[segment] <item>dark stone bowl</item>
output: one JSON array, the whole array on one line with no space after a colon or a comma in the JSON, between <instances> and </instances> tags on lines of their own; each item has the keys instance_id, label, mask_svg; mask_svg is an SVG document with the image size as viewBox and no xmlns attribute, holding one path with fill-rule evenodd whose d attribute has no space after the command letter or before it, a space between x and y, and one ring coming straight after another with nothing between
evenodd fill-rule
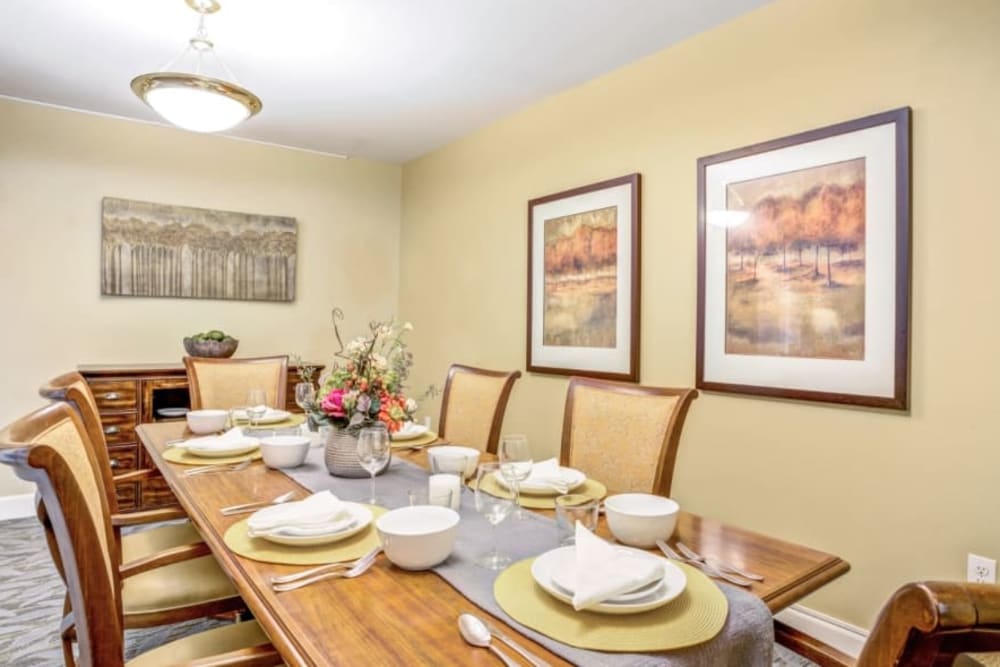
<instances>
[{"instance_id":1,"label":"dark stone bowl","mask_svg":"<svg viewBox=\"0 0 1000 667\"><path fill-rule=\"evenodd\" d=\"M197 341L189 337L183 338L183 344L185 349L189 355L197 357L224 358L229 358L234 354L237 348L239 341L236 339L228 337L222 341Z\"/></svg>"}]
</instances>

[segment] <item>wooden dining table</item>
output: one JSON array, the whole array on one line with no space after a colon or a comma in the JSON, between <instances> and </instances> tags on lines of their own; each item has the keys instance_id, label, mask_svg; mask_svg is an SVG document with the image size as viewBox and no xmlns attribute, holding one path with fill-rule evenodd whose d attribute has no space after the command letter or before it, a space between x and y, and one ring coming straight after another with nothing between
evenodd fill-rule
<instances>
[{"instance_id":1,"label":"wooden dining table","mask_svg":"<svg viewBox=\"0 0 1000 667\"><path fill-rule=\"evenodd\" d=\"M164 461L163 454L168 441L189 435L184 422L160 422L140 425L137 432L145 448L218 561L289 666L333 665L426 664L497 665L496 656L465 643L457 629L457 617L465 611L488 616L432 571L402 572L382 557L367 574L351 580L331 579L290 592L274 593L267 577L292 573L303 567L259 562L235 554L224 543L225 530L246 516L222 516L220 508L275 497L292 490L302 499L312 492L278 470L269 469L260 461L236 473L183 476L185 466ZM849 570L848 563L836 556L682 511L673 537L701 553L762 574L765 580L749 589L776 613ZM497 618L489 620L535 654L554 665L569 664ZM393 455L426 467L425 451L396 450ZM603 521L598 533L608 534Z\"/></svg>"}]
</instances>

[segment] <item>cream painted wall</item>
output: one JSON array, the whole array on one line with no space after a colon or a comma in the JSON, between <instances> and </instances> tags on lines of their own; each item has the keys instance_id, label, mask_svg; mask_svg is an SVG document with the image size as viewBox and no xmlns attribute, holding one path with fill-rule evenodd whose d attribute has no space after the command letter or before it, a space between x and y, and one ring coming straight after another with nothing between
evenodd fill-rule
<instances>
[{"instance_id":1,"label":"cream painted wall","mask_svg":"<svg viewBox=\"0 0 1000 667\"><path fill-rule=\"evenodd\" d=\"M329 313L334 304L344 308L350 333L360 333L370 319L392 314L397 307L401 169L396 165L336 158L0 99L0 294L0 312L4 313L0 349L0 422L6 423L42 403L35 393L39 383L80 363L180 362L183 335L218 327L240 338L239 356L293 353L328 363L336 349ZM296 300L291 303L277 303L100 296L101 200L104 196L296 217L299 231ZM0 495L32 490L0 465Z\"/></svg>"},{"instance_id":2,"label":"cream painted wall","mask_svg":"<svg viewBox=\"0 0 1000 667\"><path fill-rule=\"evenodd\" d=\"M414 385L442 381L450 361L496 368L524 368L526 203L531 198L635 171L643 173L642 382L657 385L692 385L695 365L696 159L702 156L905 105L914 107L912 410L907 414L703 393L692 408L680 450L674 489L684 508L842 555L853 571L805 600L806 605L866 627L894 588L908 580L963 577L966 551L1000 557L1000 429L996 426L998 298L992 275L1000 242L1000 225L993 210L1000 132L996 117L1000 102L1000 3L990 0L781 0L619 71L542 102L404 167L400 301L403 314L417 325L411 339L417 362ZM505 429L528 432L538 455L557 452L566 379L529 374L514 387Z\"/></svg>"}]
</instances>

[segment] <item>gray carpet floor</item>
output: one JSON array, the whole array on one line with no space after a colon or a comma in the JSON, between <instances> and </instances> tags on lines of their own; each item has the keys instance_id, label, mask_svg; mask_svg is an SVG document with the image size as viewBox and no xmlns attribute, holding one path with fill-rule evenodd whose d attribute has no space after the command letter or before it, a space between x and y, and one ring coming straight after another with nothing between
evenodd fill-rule
<instances>
[{"instance_id":1,"label":"gray carpet floor","mask_svg":"<svg viewBox=\"0 0 1000 667\"><path fill-rule=\"evenodd\" d=\"M0 665L11 667L57 667L63 664L61 648L57 630L60 621L65 589L51 561L41 528L34 518L0 521ZM149 649L183 636L218 625L219 621L203 620L144 630L131 630L126 633L126 658L131 658ZM813 663L776 644L773 663L775 667L815 667Z\"/></svg>"}]
</instances>

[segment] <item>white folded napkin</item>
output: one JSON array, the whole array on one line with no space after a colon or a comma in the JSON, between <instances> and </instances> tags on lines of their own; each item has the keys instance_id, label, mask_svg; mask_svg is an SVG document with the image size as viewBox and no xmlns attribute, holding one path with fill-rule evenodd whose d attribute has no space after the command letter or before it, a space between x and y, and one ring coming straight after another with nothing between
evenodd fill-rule
<instances>
[{"instance_id":1,"label":"white folded napkin","mask_svg":"<svg viewBox=\"0 0 1000 667\"><path fill-rule=\"evenodd\" d=\"M415 437L424 434L429 430L428 426L410 421L408 422L404 422L400 428L394 435L396 438Z\"/></svg>"},{"instance_id":2,"label":"white folded napkin","mask_svg":"<svg viewBox=\"0 0 1000 667\"><path fill-rule=\"evenodd\" d=\"M323 491L314 494L303 500L275 505L259 510L248 518L248 526L253 533L272 532L278 530L285 532L289 529L296 531L306 530L310 534L323 534L334 531L342 524L348 524L355 519L347 509L344 503L329 491Z\"/></svg>"},{"instance_id":3,"label":"white folded napkin","mask_svg":"<svg viewBox=\"0 0 1000 667\"><path fill-rule=\"evenodd\" d=\"M569 490L569 481L564 472L560 466L557 458L552 458L534 464L528 477L522 482L522 486L526 485L548 487L552 488L562 493L567 493Z\"/></svg>"},{"instance_id":4,"label":"white folded napkin","mask_svg":"<svg viewBox=\"0 0 1000 667\"><path fill-rule=\"evenodd\" d=\"M617 548L594 535L578 521L575 530L576 584L572 601L575 610L582 610L593 607L607 600L636 589L662 578L664 574L662 565L653 558Z\"/></svg>"},{"instance_id":5,"label":"white folded napkin","mask_svg":"<svg viewBox=\"0 0 1000 667\"><path fill-rule=\"evenodd\" d=\"M234 444L238 443L245 439L243 432L239 427L235 427L218 436L203 436L189 439L176 445L181 448L189 448L194 444L198 450L223 450L231 448Z\"/></svg>"}]
</instances>

